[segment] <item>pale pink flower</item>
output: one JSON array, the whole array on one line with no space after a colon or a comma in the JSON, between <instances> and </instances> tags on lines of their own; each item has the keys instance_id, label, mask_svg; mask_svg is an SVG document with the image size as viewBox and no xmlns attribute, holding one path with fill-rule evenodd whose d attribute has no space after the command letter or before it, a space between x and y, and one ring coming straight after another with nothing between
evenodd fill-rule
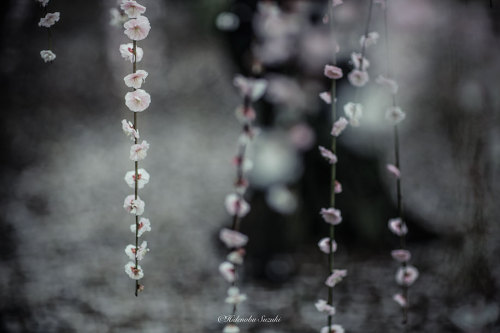
<instances>
[{"instance_id":1,"label":"pale pink flower","mask_svg":"<svg viewBox=\"0 0 500 333\"><path fill-rule=\"evenodd\" d=\"M320 250L324 253L329 254L332 247L333 249L333 252L336 252L337 248L337 244L334 239L333 242L332 246L333 245L331 248L330 244L330 238L326 237L324 238L323 238L318 242L318 246Z\"/></svg>"},{"instance_id":2,"label":"pale pink flower","mask_svg":"<svg viewBox=\"0 0 500 333\"><path fill-rule=\"evenodd\" d=\"M141 237L144 232L149 231L147 232L151 231L151 224L149 219L142 217L141 217L138 222L138 229L137 236L140 237ZM136 230L136 225L135 223L131 225L130 224L130 228L131 232L135 234Z\"/></svg>"},{"instance_id":3,"label":"pale pink flower","mask_svg":"<svg viewBox=\"0 0 500 333\"><path fill-rule=\"evenodd\" d=\"M219 265L219 271L222 275L225 280L230 283L234 282L236 278L235 271L235 266L231 262L225 261Z\"/></svg>"},{"instance_id":4,"label":"pale pink flower","mask_svg":"<svg viewBox=\"0 0 500 333\"><path fill-rule=\"evenodd\" d=\"M135 195L130 195L125 198L123 207L130 213L138 216L143 214L145 206L145 203L139 197L135 200Z\"/></svg>"},{"instance_id":5,"label":"pale pink flower","mask_svg":"<svg viewBox=\"0 0 500 333\"><path fill-rule=\"evenodd\" d=\"M298 149L304 151L308 150L314 145L316 138L315 132L310 126L305 123L299 123L291 127L289 131L289 137L292 144Z\"/></svg>"},{"instance_id":6,"label":"pale pink flower","mask_svg":"<svg viewBox=\"0 0 500 333\"><path fill-rule=\"evenodd\" d=\"M315 304L316 309L320 312L323 312L328 314L329 315L334 315L336 311L335 312L335 307L334 307L330 305L324 300L320 299Z\"/></svg>"},{"instance_id":7,"label":"pale pink flower","mask_svg":"<svg viewBox=\"0 0 500 333\"><path fill-rule=\"evenodd\" d=\"M150 146L148 142L145 140L141 143L132 145L130 150L130 154L129 158L134 161L137 161L142 160L147 156L147 152Z\"/></svg>"},{"instance_id":8,"label":"pale pink flower","mask_svg":"<svg viewBox=\"0 0 500 333\"><path fill-rule=\"evenodd\" d=\"M247 244L248 240L247 236L235 230L233 230L226 228L224 228L220 231L219 236L220 240L229 248L236 248L243 247Z\"/></svg>"},{"instance_id":9,"label":"pale pink flower","mask_svg":"<svg viewBox=\"0 0 500 333\"><path fill-rule=\"evenodd\" d=\"M401 121L405 119L406 115L401 109L402 108L395 106L397 107L390 107L386 110L386 114L385 115L387 120L391 121L393 124L397 124L401 122Z\"/></svg>"},{"instance_id":10,"label":"pale pink flower","mask_svg":"<svg viewBox=\"0 0 500 333\"><path fill-rule=\"evenodd\" d=\"M135 130L134 125L133 126L132 122L128 121L125 119L123 119L122 122L122 129L125 134L133 141L140 138L138 130Z\"/></svg>"},{"instance_id":11,"label":"pale pink flower","mask_svg":"<svg viewBox=\"0 0 500 333\"><path fill-rule=\"evenodd\" d=\"M403 295L398 293L393 296L393 300L397 303L402 307L407 307L408 303L406 299Z\"/></svg>"},{"instance_id":12,"label":"pale pink flower","mask_svg":"<svg viewBox=\"0 0 500 333\"><path fill-rule=\"evenodd\" d=\"M369 80L369 76L367 72L356 69L353 69L348 75L348 79L350 83L354 86L359 87L363 87Z\"/></svg>"},{"instance_id":13,"label":"pale pink flower","mask_svg":"<svg viewBox=\"0 0 500 333\"><path fill-rule=\"evenodd\" d=\"M401 174L400 170L395 165L391 164L387 164L386 167L387 171L392 175L397 178L400 178Z\"/></svg>"},{"instance_id":14,"label":"pale pink flower","mask_svg":"<svg viewBox=\"0 0 500 333\"><path fill-rule=\"evenodd\" d=\"M338 194L342 192L342 187L341 183L336 180L335 179L334 186L334 191L337 195Z\"/></svg>"},{"instance_id":15,"label":"pale pink flower","mask_svg":"<svg viewBox=\"0 0 500 333\"><path fill-rule=\"evenodd\" d=\"M241 303L247 299L247 297L245 294L241 294L238 287L230 287L227 292L228 296L225 300L225 302L229 304L236 305Z\"/></svg>"},{"instance_id":16,"label":"pale pink flower","mask_svg":"<svg viewBox=\"0 0 500 333\"><path fill-rule=\"evenodd\" d=\"M133 63L134 61L134 54L133 45L132 43L129 43L125 44L121 44L119 48L121 56L125 59ZM143 56L144 53L142 48L136 46L136 53L137 57L136 62L140 62L142 60Z\"/></svg>"},{"instance_id":17,"label":"pale pink flower","mask_svg":"<svg viewBox=\"0 0 500 333\"><path fill-rule=\"evenodd\" d=\"M330 287L334 287L337 284L342 281L343 278L347 276L347 270L334 270L332 274L329 276L325 282L326 285Z\"/></svg>"},{"instance_id":18,"label":"pale pink flower","mask_svg":"<svg viewBox=\"0 0 500 333\"><path fill-rule=\"evenodd\" d=\"M329 78L332 79L338 79L342 78L343 74L342 69L336 66L330 65L325 65L324 70L324 75Z\"/></svg>"},{"instance_id":19,"label":"pale pink flower","mask_svg":"<svg viewBox=\"0 0 500 333\"><path fill-rule=\"evenodd\" d=\"M363 114L363 109L362 105L358 103L348 102L348 103L344 105L344 112L347 117L348 118L351 125L352 126L356 127L360 125L359 121L361 118Z\"/></svg>"},{"instance_id":20,"label":"pale pink flower","mask_svg":"<svg viewBox=\"0 0 500 333\"><path fill-rule=\"evenodd\" d=\"M389 78L387 78L381 75L379 75L376 80L375 82L380 85L389 90L392 94L396 94L399 88L399 87L398 83L394 80Z\"/></svg>"},{"instance_id":21,"label":"pale pink flower","mask_svg":"<svg viewBox=\"0 0 500 333\"><path fill-rule=\"evenodd\" d=\"M120 8L127 14L129 18L136 18L142 14L146 11L146 8L135 1L131 0L126 0L121 4Z\"/></svg>"},{"instance_id":22,"label":"pale pink flower","mask_svg":"<svg viewBox=\"0 0 500 333\"><path fill-rule=\"evenodd\" d=\"M60 20L60 12L56 12L52 13L48 13L44 16L46 17L41 18L38 25L41 27L44 27L49 28L53 25Z\"/></svg>"},{"instance_id":23,"label":"pale pink flower","mask_svg":"<svg viewBox=\"0 0 500 333\"><path fill-rule=\"evenodd\" d=\"M332 2L332 6L335 7L340 5L343 4L343 0L331 0Z\"/></svg>"},{"instance_id":24,"label":"pale pink flower","mask_svg":"<svg viewBox=\"0 0 500 333\"><path fill-rule=\"evenodd\" d=\"M147 71L141 70L137 70L136 73L132 73L124 77L124 81L126 86L132 88L139 89L144 82L148 75Z\"/></svg>"},{"instance_id":25,"label":"pale pink flower","mask_svg":"<svg viewBox=\"0 0 500 333\"><path fill-rule=\"evenodd\" d=\"M326 104L330 104L332 103L332 99L331 94L332 93L324 91L326 92L320 92L319 96Z\"/></svg>"},{"instance_id":26,"label":"pale pink flower","mask_svg":"<svg viewBox=\"0 0 500 333\"><path fill-rule=\"evenodd\" d=\"M418 271L415 267L411 266L407 266L405 267L400 267L397 272L396 275L396 281L399 285L406 286L411 286L417 279L419 275Z\"/></svg>"},{"instance_id":27,"label":"pale pink flower","mask_svg":"<svg viewBox=\"0 0 500 333\"><path fill-rule=\"evenodd\" d=\"M234 264L240 265L243 264L245 252L246 251L242 248L241 248L231 252L227 255L227 260Z\"/></svg>"},{"instance_id":28,"label":"pale pink flower","mask_svg":"<svg viewBox=\"0 0 500 333\"><path fill-rule=\"evenodd\" d=\"M242 198L241 198L236 194L230 194L226 197L225 201L225 205L227 210L229 214L233 216L236 215L239 217L243 217L247 215L249 213L250 209L250 205Z\"/></svg>"},{"instance_id":29,"label":"pale pink flower","mask_svg":"<svg viewBox=\"0 0 500 333\"><path fill-rule=\"evenodd\" d=\"M241 106L236 109L236 116L240 121L245 122L250 122L256 119L256 113L254 109L250 106L247 107Z\"/></svg>"},{"instance_id":30,"label":"pale pink flower","mask_svg":"<svg viewBox=\"0 0 500 333\"><path fill-rule=\"evenodd\" d=\"M407 250L401 249L397 249L392 251L391 252L391 256L397 261L401 263L406 262L408 262L411 258L411 253Z\"/></svg>"},{"instance_id":31,"label":"pale pink flower","mask_svg":"<svg viewBox=\"0 0 500 333\"><path fill-rule=\"evenodd\" d=\"M340 210L334 208L330 208L326 209L327 208L322 208L320 212L321 215L325 222L334 225L341 223L342 219Z\"/></svg>"},{"instance_id":32,"label":"pale pink flower","mask_svg":"<svg viewBox=\"0 0 500 333\"><path fill-rule=\"evenodd\" d=\"M143 278L144 274L142 269L140 265L138 265L136 269L135 264L135 263L131 261L132 262L128 262L124 267L127 274L131 279L138 280L142 278Z\"/></svg>"},{"instance_id":33,"label":"pale pink flower","mask_svg":"<svg viewBox=\"0 0 500 333\"><path fill-rule=\"evenodd\" d=\"M361 53L358 53L354 52L352 53L351 54L351 61L354 67L354 69L365 71L369 68L370 64L370 62L364 57L362 57Z\"/></svg>"},{"instance_id":34,"label":"pale pink flower","mask_svg":"<svg viewBox=\"0 0 500 333\"><path fill-rule=\"evenodd\" d=\"M145 91L141 89L137 89L137 90L130 92L128 92L125 96L125 103L126 105L131 111L136 112L141 112L147 109L149 106L151 102L151 98L149 94Z\"/></svg>"},{"instance_id":35,"label":"pale pink flower","mask_svg":"<svg viewBox=\"0 0 500 333\"><path fill-rule=\"evenodd\" d=\"M54 53L50 50L42 50L41 52L40 50L40 55L42 59L43 59L45 63L54 61L56 58L56 54Z\"/></svg>"},{"instance_id":36,"label":"pale pink flower","mask_svg":"<svg viewBox=\"0 0 500 333\"><path fill-rule=\"evenodd\" d=\"M372 45L375 45L380 37L379 33L375 32L370 32L365 36L366 35L361 36L360 41L360 45L363 46L363 45L367 48Z\"/></svg>"},{"instance_id":37,"label":"pale pink flower","mask_svg":"<svg viewBox=\"0 0 500 333\"><path fill-rule=\"evenodd\" d=\"M125 247L125 252L128 257L132 260L135 260L137 256L137 260L139 260L139 261L143 259L145 255L149 250L147 247L147 242L143 241L141 245L137 248L137 252L136 250L136 246L132 244L127 245L126 249Z\"/></svg>"},{"instance_id":38,"label":"pale pink flower","mask_svg":"<svg viewBox=\"0 0 500 333\"><path fill-rule=\"evenodd\" d=\"M321 146L318 146L320 153L330 164L334 164L337 163L338 160L336 155L331 151Z\"/></svg>"},{"instance_id":39,"label":"pale pink flower","mask_svg":"<svg viewBox=\"0 0 500 333\"><path fill-rule=\"evenodd\" d=\"M42 7L45 7L48 3L50 0L35 0L40 3Z\"/></svg>"},{"instance_id":40,"label":"pale pink flower","mask_svg":"<svg viewBox=\"0 0 500 333\"><path fill-rule=\"evenodd\" d=\"M227 324L223 329L222 333L240 333L240 329L236 325L232 324Z\"/></svg>"},{"instance_id":41,"label":"pale pink flower","mask_svg":"<svg viewBox=\"0 0 500 333\"><path fill-rule=\"evenodd\" d=\"M259 79L247 78L239 74L234 77L233 83L239 90L242 97L247 97L254 101L260 99L264 94L267 88L268 84L267 80L263 79Z\"/></svg>"},{"instance_id":42,"label":"pale pink flower","mask_svg":"<svg viewBox=\"0 0 500 333\"><path fill-rule=\"evenodd\" d=\"M388 221L388 226L390 230L390 231L399 236L402 236L407 234L408 230L406 224L404 223L403 222L401 218L393 218Z\"/></svg>"},{"instance_id":43,"label":"pale pink flower","mask_svg":"<svg viewBox=\"0 0 500 333\"><path fill-rule=\"evenodd\" d=\"M333 125L331 133L331 135L337 137L342 133L349 123L346 118L342 117L340 117Z\"/></svg>"},{"instance_id":44,"label":"pale pink flower","mask_svg":"<svg viewBox=\"0 0 500 333\"><path fill-rule=\"evenodd\" d=\"M320 333L343 333L345 332L342 326L338 325L331 325L330 327L326 326L321 329Z\"/></svg>"},{"instance_id":45,"label":"pale pink flower","mask_svg":"<svg viewBox=\"0 0 500 333\"><path fill-rule=\"evenodd\" d=\"M144 16L140 16L132 20L127 21L124 25L125 30L124 33L131 39L137 41L145 39L148 35L151 28L149 20Z\"/></svg>"},{"instance_id":46,"label":"pale pink flower","mask_svg":"<svg viewBox=\"0 0 500 333\"><path fill-rule=\"evenodd\" d=\"M138 172L138 188L140 189L144 187L149 181L150 180L150 176L148 172L144 169L139 167ZM127 183L129 187L134 188L135 188L135 170L133 170L127 172L124 178L125 182Z\"/></svg>"}]
</instances>

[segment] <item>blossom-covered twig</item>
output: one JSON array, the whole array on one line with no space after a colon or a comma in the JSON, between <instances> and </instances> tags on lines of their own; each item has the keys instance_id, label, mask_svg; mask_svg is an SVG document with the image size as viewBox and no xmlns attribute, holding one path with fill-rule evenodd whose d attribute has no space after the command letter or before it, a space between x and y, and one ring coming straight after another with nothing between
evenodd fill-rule
<instances>
[{"instance_id":1,"label":"blossom-covered twig","mask_svg":"<svg viewBox=\"0 0 500 333\"><path fill-rule=\"evenodd\" d=\"M244 248L248 241L248 237L240 232L239 232L241 219L249 213L250 209L249 203L244 199L244 195L248 186L248 182L244 175L251 167L251 163L246 154L248 145L255 136L255 131L253 127L253 122L257 116L251 104L263 96L267 87L267 81L263 79L258 79L246 78L238 74L234 79L234 83L243 99L243 105L237 108L236 115L242 126L242 131L238 143L238 152L233 162L236 167L236 179L234 184L235 192L227 196L225 200L225 205L228 212L232 217L232 224L231 228L223 228L219 235L220 239L230 251L227 257L227 260L220 264L219 271L227 282L231 283L231 287L228 289L226 303L232 305L232 315L236 315L237 310L237 306L247 298L245 294L240 294L237 284L238 277L237 272L237 267L243 264L245 252ZM223 330L224 333L232 333L239 332L239 327L231 323L225 326Z\"/></svg>"},{"instance_id":2,"label":"blossom-covered twig","mask_svg":"<svg viewBox=\"0 0 500 333\"><path fill-rule=\"evenodd\" d=\"M388 5L385 1L382 7L384 14L384 30L386 50L386 76L378 76L376 82L386 88L391 96L392 105L386 110L386 119L393 125L394 147L394 152L395 164L387 164L387 170L395 179L397 203L397 217L389 220L388 225L390 231L399 237L400 248L392 251L391 255L400 265L395 277L397 282L401 287L401 293L395 294L392 298L402 307L403 324L408 323L408 310L409 306L408 287L412 285L418 277L419 274L417 269L409 264L411 258L411 254L406 248L406 236L408 229L403 216L403 201L401 185L400 143L399 138L398 124L405 119L405 114L397 104L397 95L399 88L398 84L393 78L391 67L391 61L390 42L388 28Z\"/></svg>"},{"instance_id":3,"label":"blossom-covered twig","mask_svg":"<svg viewBox=\"0 0 500 333\"><path fill-rule=\"evenodd\" d=\"M145 240L139 246L139 237L146 231L151 231L151 225L149 219L139 216L143 215L145 205L138 195L138 190L148 183L150 177L147 171L139 167L139 161L146 157L150 144L145 140L139 143L139 135L137 114L147 109L151 101L150 95L141 88L148 74L145 70L137 70L137 63L142 60L143 50L137 46L137 42L146 38L150 30L149 20L142 14L146 11L145 7L132 0L123 0L120 7L129 19L124 25L126 35L131 39L133 43L121 44L120 49L121 56L132 63L132 73L124 77L125 85L133 89L125 95L125 104L133 114L133 123L125 119L121 120L124 133L135 143L131 146L129 158L134 162L134 170L126 173L125 178L126 183L134 189L134 194L127 196L124 203L124 208L135 216L135 224L130 225L130 229L135 235L135 244L130 244L124 249L127 256L132 260L125 265L125 271L135 282L135 296L138 296L138 292L143 290L144 286L138 282L144 275L142 268L138 263L149 250Z\"/></svg>"},{"instance_id":4,"label":"blossom-covered twig","mask_svg":"<svg viewBox=\"0 0 500 333\"><path fill-rule=\"evenodd\" d=\"M41 27L47 28L47 49L40 51L40 55L42 59L43 59L45 63L54 61L56 58L56 54L52 50L52 35L51 28L54 24L60 20L60 12L49 13L47 7L50 0L34 0L42 6L43 10L44 17L41 18L38 24L40 28Z\"/></svg>"}]
</instances>

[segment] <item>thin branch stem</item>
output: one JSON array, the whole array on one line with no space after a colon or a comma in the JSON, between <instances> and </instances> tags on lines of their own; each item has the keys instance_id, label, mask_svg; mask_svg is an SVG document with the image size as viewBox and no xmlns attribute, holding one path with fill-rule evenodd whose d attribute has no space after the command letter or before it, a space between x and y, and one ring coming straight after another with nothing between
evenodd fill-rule
<instances>
[{"instance_id":1,"label":"thin branch stem","mask_svg":"<svg viewBox=\"0 0 500 333\"><path fill-rule=\"evenodd\" d=\"M139 249L139 239L138 235L139 227L139 217L137 214L135 217L135 222L136 226L135 231L135 268L138 269L138 260L137 256ZM138 198L138 187L139 175L138 170L139 164L136 160L134 164L135 168L134 191L135 200L139 199ZM136 73L137 65L137 56L136 58L137 50L137 41L134 40L133 43L133 73ZM134 112L133 115L134 124L133 125L135 130L138 131L138 127L137 112ZM137 279L135 282L135 295L137 298L140 285ZM134 140L135 144L139 143L138 142L137 136Z\"/></svg>"}]
</instances>

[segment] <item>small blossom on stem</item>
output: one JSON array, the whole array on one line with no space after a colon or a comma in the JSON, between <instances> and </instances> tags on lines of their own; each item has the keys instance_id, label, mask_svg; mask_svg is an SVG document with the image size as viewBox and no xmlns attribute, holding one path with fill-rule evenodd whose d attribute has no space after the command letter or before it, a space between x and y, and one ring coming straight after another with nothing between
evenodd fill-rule
<instances>
[{"instance_id":1,"label":"small blossom on stem","mask_svg":"<svg viewBox=\"0 0 500 333\"><path fill-rule=\"evenodd\" d=\"M330 287L334 287L337 284L342 281L343 278L347 276L347 270L334 270L332 274L329 276L325 282L326 285Z\"/></svg>"},{"instance_id":2,"label":"small blossom on stem","mask_svg":"<svg viewBox=\"0 0 500 333\"><path fill-rule=\"evenodd\" d=\"M226 228L224 228L220 231L219 236L220 240L229 248L238 248L243 247L247 244L248 240L247 236L235 230L233 230Z\"/></svg>"},{"instance_id":3,"label":"small blossom on stem","mask_svg":"<svg viewBox=\"0 0 500 333\"><path fill-rule=\"evenodd\" d=\"M324 75L329 78L332 79L338 79L342 78L343 74L342 69L336 66L330 65L325 65L324 70Z\"/></svg>"},{"instance_id":4,"label":"small blossom on stem","mask_svg":"<svg viewBox=\"0 0 500 333\"><path fill-rule=\"evenodd\" d=\"M151 224L149 219L142 217L139 220L138 225L138 229L137 236L140 237L141 237L144 232L149 231L147 232L151 231ZM130 227L131 232L135 234L136 232L136 224L134 223L135 224L131 224Z\"/></svg>"},{"instance_id":5,"label":"small blossom on stem","mask_svg":"<svg viewBox=\"0 0 500 333\"><path fill-rule=\"evenodd\" d=\"M139 131L135 129L133 123L124 119L122 121L122 129L125 134L133 141L140 138L139 133Z\"/></svg>"},{"instance_id":6,"label":"small blossom on stem","mask_svg":"<svg viewBox=\"0 0 500 333\"><path fill-rule=\"evenodd\" d=\"M399 123L403 120L405 119L406 115L401 109L401 108L396 106L394 107L389 107L386 111L386 119L390 121L395 125Z\"/></svg>"},{"instance_id":7,"label":"small blossom on stem","mask_svg":"<svg viewBox=\"0 0 500 333\"><path fill-rule=\"evenodd\" d=\"M409 266L403 266L399 268L396 274L396 282L401 285L403 286L407 286L407 287L413 284L417 279L419 275L418 271L415 267L407 265Z\"/></svg>"},{"instance_id":8,"label":"small blossom on stem","mask_svg":"<svg viewBox=\"0 0 500 333\"><path fill-rule=\"evenodd\" d=\"M326 92L321 92L319 95L320 98L327 104L331 104L332 102L331 94L332 93L324 91Z\"/></svg>"},{"instance_id":9,"label":"small blossom on stem","mask_svg":"<svg viewBox=\"0 0 500 333\"><path fill-rule=\"evenodd\" d=\"M143 259L145 255L149 250L147 247L147 242L143 241L141 245L137 248L137 252L136 250L136 246L132 244L127 245L126 249L125 247L125 252L128 257L132 260L138 259L139 261Z\"/></svg>"},{"instance_id":10,"label":"small blossom on stem","mask_svg":"<svg viewBox=\"0 0 500 333\"><path fill-rule=\"evenodd\" d=\"M43 59L45 63L54 61L56 58L56 54L55 54L50 50L44 50L40 51L41 58Z\"/></svg>"},{"instance_id":11,"label":"small blossom on stem","mask_svg":"<svg viewBox=\"0 0 500 333\"><path fill-rule=\"evenodd\" d=\"M320 333L344 333L344 330L342 326L338 325L331 325L330 327L326 326L321 329Z\"/></svg>"},{"instance_id":12,"label":"small blossom on stem","mask_svg":"<svg viewBox=\"0 0 500 333\"><path fill-rule=\"evenodd\" d=\"M408 303L406 299L402 294L398 293L393 296L393 300L397 303L403 308L408 306Z\"/></svg>"},{"instance_id":13,"label":"small blossom on stem","mask_svg":"<svg viewBox=\"0 0 500 333\"><path fill-rule=\"evenodd\" d=\"M328 314L329 315L334 315L336 311L335 312L335 307L332 306L328 304L327 303L325 300L319 299L315 304L316 309L320 312L324 312Z\"/></svg>"},{"instance_id":14,"label":"small blossom on stem","mask_svg":"<svg viewBox=\"0 0 500 333\"><path fill-rule=\"evenodd\" d=\"M142 70L138 70L134 73L132 73L124 77L124 81L126 86L132 88L139 89L145 81L146 77L147 78L148 74L146 71Z\"/></svg>"},{"instance_id":15,"label":"small blossom on stem","mask_svg":"<svg viewBox=\"0 0 500 333\"><path fill-rule=\"evenodd\" d=\"M46 17L41 18L38 25L41 27L44 27L49 28L53 25L60 20L60 12L56 12L52 13L48 13L44 16Z\"/></svg>"},{"instance_id":16,"label":"small blossom on stem","mask_svg":"<svg viewBox=\"0 0 500 333\"><path fill-rule=\"evenodd\" d=\"M137 178L138 188L140 189L144 187L149 181L150 180L150 176L148 172L144 169L143 168L139 168L137 172L138 176ZM132 188L135 188L136 176L135 170L131 171L128 171L125 176L124 179L128 186Z\"/></svg>"},{"instance_id":17,"label":"small blossom on stem","mask_svg":"<svg viewBox=\"0 0 500 333\"><path fill-rule=\"evenodd\" d=\"M233 216L236 215L241 218L242 217L246 216L249 212L250 210L250 206L245 200L241 198L236 194L230 194L226 197L225 204L226 208L229 214Z\"/></svg>"},{"instance_id":18,"label":"small blossom on stem","mask_svg":"<svg viewBox=\"0 0 500 333\"><path fill-rule=\"evenodd\" d=\"M344 112L347 117L348 118L351 125L352 126L356 127L360 125L359 121L363 115L363 109L362 105L358 103L348 102L348 103L344 105Z\"/></svg>"},{"instance_id":19,"label":"small blossom on stem","mask_svg":"<svg viewBox=\"0 0 500 333\"><path fill-rule=\"evenodd\" d=\"M407 250L402 249L399 249L391 251L391 256L397 261L401 263L408 262L411 258L411 253Z\"/></svg>"},{"instance_id":20,"label":"small blossom on stem","mask_svg":"<svg viewBox=\"0 0 500 333\"><path fill-rule=\"evenodd\" d=\"M332 244L331 245L330 238L326 237L324 238L323 238L318 242L318 246L321 251L326 254L329 254L331 251L332 248L335 253L337 249L337 244L334 239Z\"/></svg>"},{"instance_id":21,"label":"small blossom on stem","mask_svg":"<svg viewBox=\"0 0 500 333\"><path fill-rule=\"evenodd\" d=\"M142 160L147 156L147 152L150 146L148 142L145 140L141 143L132 145L130 150L130 154L129 158L134 161L137 161Z\"/></svg>"},{"instance_id":22,"label":"small blossom on stem","mask_svg":"<svg viewBox=\"0 0 500 333\"><path fill-rule=\"evenodd\" d=\"M368 48L370 46L375 45L380 37L379 33L375 32L370 32L365 36L366 35L361 36L360 41L360 45L363 47Z\"/></svg>"},{"instance_id":23,"label":"small blossom on stem","mask_svg":"<svg viewBox=\"0 0 500 333\"><path fill-rule=\"evenodd\" d=\"M326 148L322 146L318 146L318 148L322 157L324 157L330 164L334 164L338 161L337 157L333 152Z\"/></svg>"},{"instance_id":24,"label":"small blossom on stem","mask_svg":"<svg viewBox=\"0 0 500 333\"><path fill-rule=\"evenodd\" d=\"M123 207L130 213L138 216L143 214L145 206L145 203L139 197L135 200L135 195L130 195L125 198Z\"/></svg>"},{"instance_id":25,"label":"small blossom on stem","mask_svg":"<svg viewBox=\"0 0 500 333\"><path fill-rule=\"evenodd\" d=\"M264 94L267 88L268 84L267 80L263 79L259 79L247 78L241 75L236 75L233 81L233 83L239 90L241 96L243 97L250 98L251 101L255 101L261 98Z\"/></svg>"},{"instance_id":26,"label":"small blossom on stem","mask_svg":"<svg viewBox=\"0 0 500 333\"><path fill-rule=\"evenodd\" d=\"M146 11L146 8L135 1L131 0L126 0L121 4L120 8L127 14L129 18L136 18L142 14Z\"/></svg>"},{"instance_id":27,"label":"small blossom on stem","mask_svg":"<svg viewBox=\"0 0 500 333\"><path fill-rule=\"evenodd\" d=\"M149 33L151 28L149 20L144 16L140 16L132 20L127 21L124 25L125 30L124 33L132 40L139 41L145 39Z\"/></svg>"},{"instance_id":28,"label":"small blossom on stem","mask_svg":"<svg viewBox=\"0 0 500 333\"><path fill-rule=\"evenodd\" d=\"M350 83L354 86L358 87L362 87L367 84L369 80L369 76L367 72L356 69L353 69L348 75L348 79Z\"/></svg>"},{"instance_id":29,"label":"small blossom on stem","mask_svg":"<svg viewBox=\"0 0 500 333\"><path fill-rule=\"evenodd\" d=\"M387 164L386 167L387 171L396 178L400 178L401 174L400 170L395 165L391 164Z\"/></svg>"},{"instance_id":30,"label":"small blossom on stem","mask_svg":"<svg viewBox=\"0 0 500 333\"><path fill-rule=\"evenodd\" d=\"M355 69L363 71L365 71L369 68L370 64L370 63L366 58L361 55L361 53L360 53L355 52L351 53L351 61Z\"/></svg>"},{"instance_id":31,"label":"small blossom on stem","mask_svg":"<svg viewBox=\"0 0 500 333\"><path fill-rule=\"evenodd\" d=\"M392 232L398 236L402 236L407 234L408 230L406 224L404 223L403 222L401 218L393 218L388 221L388 225L391 232Z\"/></svg>"},{"instance_id":32,"label":"small blossom on stem","mask_svg":"<svg viewBox=\"0 0 500 333\"><path fill-rule=\"evenodd\" d=\"M129 43L125 44L121 44L119 48L120 53L123 58L133 63L135 58L134 53L133 45L132 43ZM144 53L142 48L138 47L136 47L136 62L140 62L142 60L143 56Z\"/></svg>"},{"instance_id":33,"label":"small blossom on stem","mask_svg":"<svg viewBox=\"0 0 500 333\"><path fill-rule=\"evenodd\" d=\"M342 133L349 123L346 118L342 117L340 117L333 125L331 133L331 135L337 137Z\"/></svg>"},{"instance_id":34,"label":"small blossom on stem","mask_svg":"<svg viewBox=\"0 0 500 333\"><path fill-rule=\"evenodd\" d=\"M125 103L126 105L131 111L136 112L141 112L147 109L149 106L151 102L151 98L149 94L145 91L142 89L137 89L137 90L130 92L128 92L125 96Z\"/></svg>"},{"instance_id":35,"label":"small blossom on stem","mask_svg":"<svg viewBox=\"0 0 500 333\"><path fill-rule=\"evenodd\" d=\"M136 265L138 266L136 267L134 262L128 262L124 267L127 274L131 279L138 280L142 279L144 275L143 271L140 265Z\"/></svg>"},{"instance_id":36,"label":"small blossom on stem","mask_svg":"<svg viewBox=\"0 0 500 333\"><path fill-rule=\"evenodd\" d=\"M245 250L242 248L240 248L236 250L231 252L227 255L227 260L234 264L241 265L242 265L244 260Z\"/></svg>"},{"instance_id":37,"label":"small blossom on stem","mask_svg":"<svg viewBox=\"0 0 500 333\"><path fill-rule=\"evenodd\" d=\"M230 287L227 292L228 296L225 300L226 303L231 304L239 304L247 299L247 297L245 294L241 294L238 287Z\"/></svg>"},{"instance_id":38,"label":"small blossom on stem","mask_svg":"<svg viewBox=\"0 0 500 333\"><path fill-rule=\"evenodd\" d=\"M235 269L235 267L233 263L226 261L219 265L219 271L225 280L230 283L234 282L236 278Z\"/></svg>"},{"instance_id":39,"label":"small blossom on stem","mask_svg":"<svg viewBox=\"0 0 500 333\"><path fill-rule=\"evenodd\" d=\"M325 222L334 225L336 225L342 222L342 218L340 210L333 208L322 208L320 212L321 215Z\"/></svg>"},{"instance_id":40,"label":"small blossom on stem","mask_svg":"<svg viewBox=\"0 0 500 333\"><path fill-rule=\"evenodd\" d=\"M336 180L335 179L334 187L334 191L337 195L338 194L342 192L342 186L340 182Z\"/></svg>"}]
</instances>

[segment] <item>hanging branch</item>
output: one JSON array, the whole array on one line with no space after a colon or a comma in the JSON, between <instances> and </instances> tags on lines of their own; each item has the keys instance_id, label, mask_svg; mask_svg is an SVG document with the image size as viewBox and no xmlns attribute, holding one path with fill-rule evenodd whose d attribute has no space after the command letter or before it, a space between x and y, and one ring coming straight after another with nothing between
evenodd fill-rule
<instances>
[{"instance_id":1,"label":"hanging branch","mask_svg":"<svg viewBox=\"0 0 500 333\"><path fill-rule=\"evenodd\" d=\"M56 58L56 54L52 50L52 37L51 28L54 24L60 20L60 12L49 13L47 6L50 0L36 0L42 6L43 10L44 17L42 17L38 23L39 27L43 27L47 28L47 49L40 51L40 55L42 59L45 63L54 61Z\"/></svg>"}]
</instances>

